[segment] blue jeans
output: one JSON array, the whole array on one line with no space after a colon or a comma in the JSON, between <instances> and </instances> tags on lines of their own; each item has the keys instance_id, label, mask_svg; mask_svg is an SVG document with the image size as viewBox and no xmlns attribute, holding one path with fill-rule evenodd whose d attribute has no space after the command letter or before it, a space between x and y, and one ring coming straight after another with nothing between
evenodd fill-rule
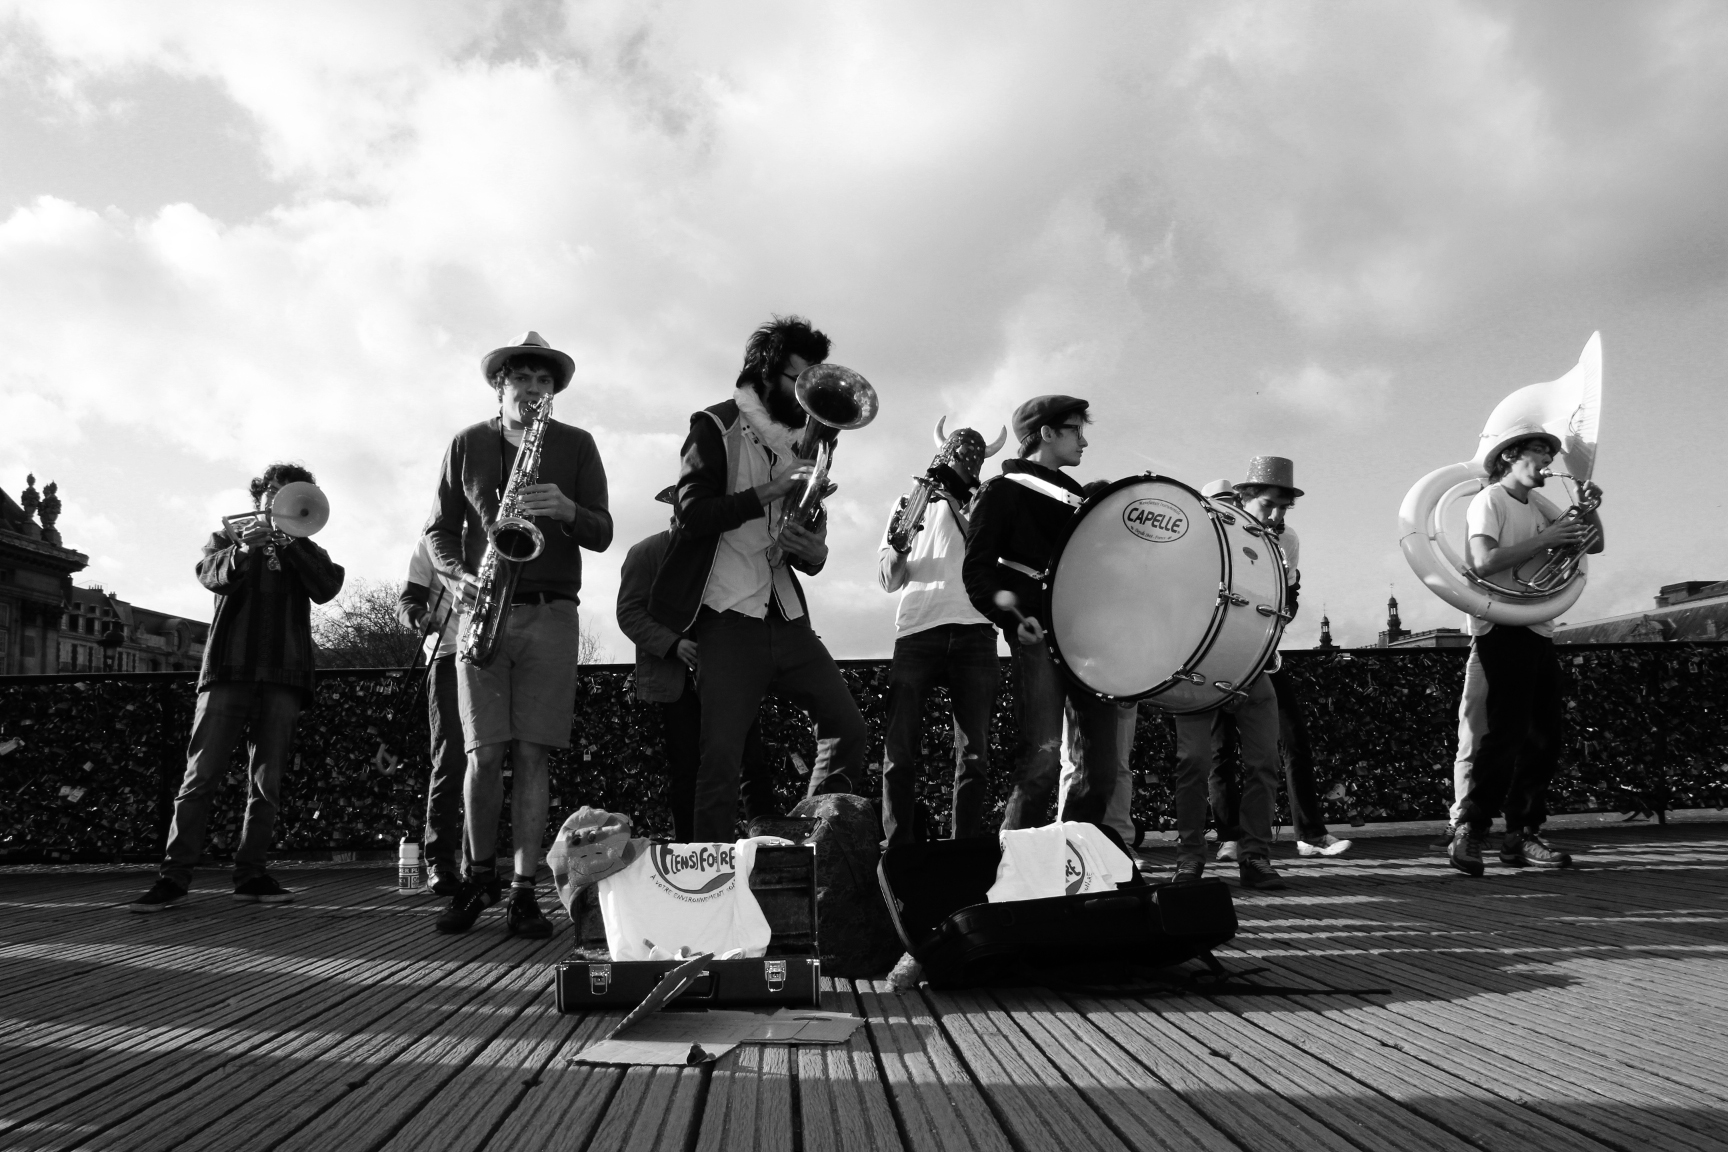
<instances>
[{"instance_id":1,"label":"blue jeans","mask_svg":"<svg viewBox=\"0 0 1728 1152\"><path fill-rule=\"evenodd\" d=\"M1104 824L1117 777L1121 720L1118 706L1069 685L1045 644L1024 645L1010 632L1009 638L1017 684L1016 713L1022 745L1002 826L1005 831L1042 825L1060 777L1065 715L1071 732L1078 735L1071 746L1079 771L1067 794L1059 818Z\"/></svg>"},{"instance_id":2,"label":"blue jeans","mask_svg":"<svg viewBox=\"0 0 1728 1152\"><path fill-rule=\"evenodd\" d=\"M983 817L989 760L989 731L1000 671L992 624L944 624L897 638L889 674L883 779L883 825L886 846L916 842L913 824L914 797L924 702L931 688L944 681L950 689L954 755L954 786L951 810L951 836L956 839L984 835Z\"/></svg>"},{"instance_id":3,"label":"blue jeans","mask_svg":"<svg viewBox=\"0 0 1728 1152\"><path fill-rule=\"evenodd\" d=\"M250 780L243 826L234 857L234 884L240 884L263 873L277 813L280 783L302 701L299 688L265 683L217 683L199 694L189 745L186 772L176 800L161 876L187 889L193 869L203 849L214 792L227 768L233 751L250 721Z\"/></svg>"},{"instance_id":4,"label":"blue jeans","mask_svg":"<svg viewBox=\"0 0 1728 1152\"><path fill-rule=\"evenodd\" d=\"M809 712L815 722L816 754L807 795L850 791L862 779L869 738L867 726L838 667L805 616L789 622L772 611L762 620L735 611L717 612L703 608L694 629L700 652L701 758L696 784L692 836L699 842L735 840L741 767L747 733L755 721L763 698L770 690Z\"/></svg>"},{"instance_id":5,"label":"blue jeans","mask_svg":"<svg viewBox=\"0 0 1728 1152\"><path fill-rule=\"evenodd\" d=\"M1203 859L1208 786L1218 749L1225 742L1224 728L1233 721L1241 742L1244 779L1239 805L1240 834L1236 836L1241 856L1269 856L1279 771L1279 712L1276 692L1267 675L1259 675L1247 686L1246 697L1231 712L1224 709L1175 716L1178 749L1173 789L1178 831L1178 860ZM1220 811L1221 826L1230 818Z\"/></svg>"}]
</instances>

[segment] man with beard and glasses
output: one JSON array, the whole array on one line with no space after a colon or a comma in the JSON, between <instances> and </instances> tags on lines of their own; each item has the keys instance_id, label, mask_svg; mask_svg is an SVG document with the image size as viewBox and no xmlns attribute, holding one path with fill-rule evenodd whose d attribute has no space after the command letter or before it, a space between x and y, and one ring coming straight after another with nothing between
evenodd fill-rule
<instances>
[{"instance_id":1,"label":"man with beard and glasses","mask_svg":"<svg viewBox=\"0 0 1728 1152\"><path fill-rule=\"evenodd\" d=\"M649 611L659 623L696 643L700 653L701 750L691 835L698 841L731 841L736 835L740 766L746 737L765 694L771 690L810 712L816 723L817 753L807 794L853 791L863 774L869 732L838 667L814 630L796 573L817 574L827 561L826 521L819 518L813 529L785 521L785 500L803 485L811 469L795 452L806 418L793 389L800 372L827 358L831 341L802 318L777 316L750 335L732 398L693 414L683 449L675 507L676 529L650 593ZM777 529L783 556L772 562L769 554Z\"/></svg>"}]
</instances>

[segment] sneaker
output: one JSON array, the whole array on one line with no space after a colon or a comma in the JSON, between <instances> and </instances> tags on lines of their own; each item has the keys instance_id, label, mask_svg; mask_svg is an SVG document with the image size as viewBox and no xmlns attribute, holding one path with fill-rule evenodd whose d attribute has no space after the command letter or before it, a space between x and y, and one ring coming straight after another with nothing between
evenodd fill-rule
<instances>
[{"instance_id":1,"label":"sneaker","mask_svg":"<svg viewBox=\"0 0 1728 1152\"><path fill-rule=\"evenodd\" d=\"M459 871L451 866L438 863L430 863L427 867L427 889L435 896L454 896L461 888L462 880Z\"/></svg>"},{"instance_id":2,"label":"sneaker","mask_svg":"<svg viewBox=\"0 0 1728 1152\"><path fill-rule=\"evenodd\" d=\"M1570 866L1572 861L1568 853L1555 849L1536 833L1513 833L1509 832L1504 838L1500 852L1501 864L1512 867L1536 866L1540 867L1561 868Z\"/></svg>"},{"instance_id":3,"label":"sneaker","mask_svg":"<svg viewBox=\"0 0 1728 1152\"><path fill-rule=\"evenodd\" d=\"M1330 834L1313 841L1298 840L1297 847L1299 855L1304 857L1321 856L1338 856L1349 850L1353 842L1347 839L1340 839Z\"/></svg>"},{"instance_id":4,"label":"sneaker","mask_svg":"<svg viewBox=\"0 0 1728 1152\"><path fill-rule=\"evenodd\" d=\"M1178 860L1171 878L1175 883L1197 881L1201 879L1205 862L1203 857L1189 857Z\"/></svg>"},{"instance_id":5,"label":"sneaker","mask_svg":"<svg viewBox=\"0 0 1728 1152\"><path fill-rule=\"evenodd\" d=\"M553 925L542 913L538 906L534 890L530 888L513 888L510 896L507 913L507 931L511 934L536 939L548 938L554 934Z\"/></svg>"},{"instance_id":6,"label":"sneaker","mask_svg":"<svg viewBox=\"0 0 1728 1152\"><path fill-rule=\"evenodd\" d=\"M179 903L188 895L186 889L165 878L159 878L147 892L126 906L129 911L135 913L155 913Z\"/></svg>"},{"instance_id":7,"label":"sneaker","mask_svg":"<svg viewBox=\"0 0 1728 1152\"><path fill-rule=\"evenodd\" d=\"M233 897L236 901L269 904L281 904L294 901L293 894L265 872L234 886Z\"/></svg>"},{"instance_id":8,"label":"sneaker","mask_svg":"<svg viewBox=\"0 0 1728 1152\"><path fill-rule=\"evenodd\" d=\"M1267 856L1253 855L1243 858L1239 863L1239 878L1243 887L1260 890L1283 890L1286 886Z\"/></svg>"},{"instance_id":9,"label":"sneaker","mask_svg":"<svg viewBox=\"0 0 1728 1152\"><path fill-rule=\"evenodd\" d=\"M1448 851L1451 847L1458 825L1449 825L1445 831L1428 844L1430 848L1442 851Z\"/></svg>"},{"instance_id":10,"label":"sneaker","mask_svg":"<svg viewBox=\"0 0 1728 1152\"><path fill-rule=\"evenodd\" d=\"M1448 860L1453 867L1470 876L1479 877L1484 874L1484 865L1481 856L1481 841L1467 825L1460 825L1455 829L1449 849Z\"/></svg>"},{"instance_id":11,"label":"sneaker","mask_svg":"<svg viewBox=\"0 0 1728 1152\"><path fill-rule=\"evenodd\" d=\"M1215 860L1222 862L1236 862L1240 860L1237 840L1221 841L1215 854Z\"/></svg>"},{"instance_id":12,"label":"sneaker","mask_svg":"<svg viewBox=\"0 0 1728 1152\"><path fill-rule=\"evenodd\" d=\"M439 916L435 923L437 931L448 934L464 933L471 928L484 910L499 901L498 882L495 876L490 883L477 883L471 879L465 880L446 911Z\"/></svg>"}]
</instances>

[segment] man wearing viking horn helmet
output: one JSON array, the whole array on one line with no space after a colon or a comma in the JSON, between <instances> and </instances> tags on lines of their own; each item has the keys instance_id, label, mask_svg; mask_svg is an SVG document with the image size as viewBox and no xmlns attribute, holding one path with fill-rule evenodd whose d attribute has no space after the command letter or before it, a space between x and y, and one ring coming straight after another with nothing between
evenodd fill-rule
<instances>
[{"instance_id":1,"label":"man wearing viking horn helmet","mask_svg":"<svg viewBox=\"0 0 1728 1152\"><path fill-rule=\"evenodd\" d=\"M458 705L467 757L465 784L467 873L450 906L436 921L438 932L467 932L485 909L502 898L495 839L503 797L503 765L506 749L511 753L514 872L506 925L511 933L536 938L551 936L552 927L535 900L535 878L542 851L549 800L548 770L552 750L569 746L581 644L578 611L583 549L600 552L609 547L613 533L604 468L591 433L547 417L537 477L522 489L522 507L543 534L543 550L521 566L493 660L484 666L457 660ZM438 573L463 587L462 634L467 634L480 570L534 403L566 389L575 368L571 356L550 347L538 333L530 332L482 357L482 374L497 396L499 415L458 432L447 450L431 517L424 532Z\"/></svg>"},{"instance_id":2,"label":"man wearing viking horn helmet","mask_svg":"<svg viewBox=\"0 0 1728 1152\"><path fill-rule=\"evenodd\" d=\"M1458 821L1449 852L1450 864L1471 876L1484 873L1481 843L1497 810L1504 810L1507 831L1499 857L1507 866L1565 867L1571 857L1548 844L1540 834L1546 815L1546 795L1563 737L1559 666L1554 652L1552 620L1517 626L1469 616L1472 668L1461 713L1469 713L1471 691L1480 692L1484 730L1475 744L1468 789L1458 804ZM1487 439L1479 462L1488 472L1489 484L1471 500L1466 518L1470 569L1478 579L1510 588L1515 571L1555 549L1588 544L1590 554L1602 551L1601 524L1595 511L1568 519L1536 490L1546 485L1545 471L1562 446L1559 438L1538 425L1525 422ZM1580 496L1600 497L1600 488L1584 480Z\"/></svg>"},{"instance_id":3,"label":"man wearing viking horn helmet","mask_svg":"<svg viewBox=\"0 0 1728 1152\"><path fill-rule=\"evenodd\" d=\"M901 497L889 519L879 551L879 576L885 592L900 592L893 657L889 675L883 783L884 847L916 841L914 787L925 697L936 683L946 682L950 690L954 748L954 780L950 832L955 839L984 835L983 817L988 769L989 727L1000 674L993 625L970 604L962 576L968 508L977 490L981 464L1005 444L1006 428L990 445L971 427L944 436L944 420L934 429L938 454L909 497ZM922 523L917 523L917 504L923 506Z\"/></svg>"},{"instance_id":4,"label":"man wearing viking horn helmet","mask_svg":"<svg viewBox=\"0 0 1728 1152\"><path fill-rule=\"evenodd\" d=\"M736 835L740 773L745 740L765 694L772 690L810 712L816 724L817 752L807 793L850 792L862 778L870 734L838 666L813 628L796 572L815 575L827 559L825 520L810 528L785 520L786 500L803 486L812 468L796 454L806 415L795 398L795 382L806 367L826 361L830 339L800 317L775 317L751 334L731 398L691 415L674 506L677 527L650 592L648 610L660 624L696 642L700 652L701 760L696 783L693 835L697 841L731 841ZM786 563L769 561L776 530Z\"/></svg>"}]
</instances>

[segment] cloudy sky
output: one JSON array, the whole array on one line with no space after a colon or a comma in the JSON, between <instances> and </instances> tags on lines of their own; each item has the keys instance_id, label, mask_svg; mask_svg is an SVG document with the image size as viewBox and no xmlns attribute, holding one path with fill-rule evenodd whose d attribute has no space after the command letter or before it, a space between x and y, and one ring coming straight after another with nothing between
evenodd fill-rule
<instances>
[{"instance_id":1,"label":"cloudy sky","mask_svg":"<svg viewBox=\"0 0 1728 1152\"><path fill-rule=\"evenodd\" d=\"M629 655L610 613L624 547L664 522L651 493L671 480L689 412L727 397L746 334L773 311L808 314L881 393L881 417L842 443L828 571L810 584L815 622L840 657L887 654L895 603L875 586L873 556L887 506L931 455L930 427L942 415L994 432L1022 398L1051 391L1090 398L1097 418L1082 480L1154 470L1200 485L1268 452L1296 459L1305 597L1289 643L1313 644L1324 607L1341 643L1371 643L1392 587L1412 628L1459 622L1419 585L1396 548L1398 502L1418 476L1469 455L1489 410L1514 387L1559 376L1600 329L1606 366L1599 466L1610 544L1571 620L1638 609L1665 582L1728 577L1727 509L1713 463L1728 436L1728 8L1710 0L1627 3L825 3L78 3L0 4L0 487L16 498L28 471L61 484L64 538L92 558L85 577L147 606L209 618L191 566L219 514L245 508L244 483L272 458L305 460L335 505L323 542L354 577L399 579L452 432L493 410L476 359L531 327L574 355L579 369L558 415L595 433L609 473L619 541L587 569L584 612L616 659Z\"/></svg>"}]
</instances>

